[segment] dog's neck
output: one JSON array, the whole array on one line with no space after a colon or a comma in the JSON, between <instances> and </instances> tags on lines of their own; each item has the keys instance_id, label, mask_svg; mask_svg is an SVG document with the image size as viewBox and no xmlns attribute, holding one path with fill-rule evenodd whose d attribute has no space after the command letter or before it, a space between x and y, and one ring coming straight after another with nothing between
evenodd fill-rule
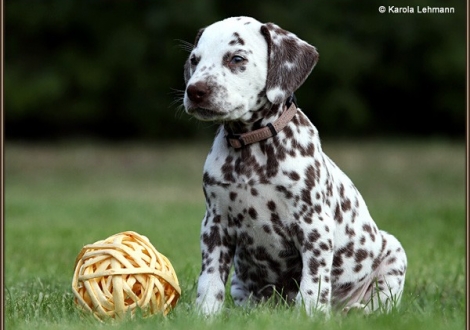
<instances>
[{"instance_id":1,"label":"dog's neck","mask_svg":"<svg viewBox=\"0 0 470 330\"><path fill-rule=\"evenodd\" d=\"M254 113L262 118L255 118L253 124L249 125L242 125L238 122L237 127L230 127L224 126L225 136L228 144L235 149L239 149L251 144L263 141L275 136L293 119L297 111L297 107L294 96L292 96L284 103L279 105L263 108ZM234 132L234 128L238 130L238 132Z\"/></svg>"},{"instance_id":2,"label":"dog's neck","mask_svg":"<svg viewBox=\"0 0 470 330\"><path fill-rule=\"evenodd\" d=\"M284 104L273 104L268 102L260 109L252 112L251 117L246 121L242 121L242 120L226 122L223 125L226 132L236 134L240 134L256 130L260 128L276 121L282 114L284 108Z\"/></svg>"}]
</instances>

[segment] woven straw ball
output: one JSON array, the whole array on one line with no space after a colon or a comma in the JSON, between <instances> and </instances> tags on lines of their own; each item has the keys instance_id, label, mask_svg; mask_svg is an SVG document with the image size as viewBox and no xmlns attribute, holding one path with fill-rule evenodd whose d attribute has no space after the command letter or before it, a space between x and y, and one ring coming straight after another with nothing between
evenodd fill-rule
<instances>
[{"instance_id":1,"label":"woven straw ball","mask_svg":"<svg viewBox=\"0 0 470 330\"><path fill-rule=\"evenodd\" d=\"M75 296L75 303L83 309L92 313L99 319L121 317L129 312L132 317L137 309L141 309L144 316L162 312L165 316L175 305L180 296L181 292L176 274L169 260L163 255L159 253L146 237L131 231L126 231L89 245L85 245L77 257L72 284L72 289Z\"/></svg>"}]
</instances>

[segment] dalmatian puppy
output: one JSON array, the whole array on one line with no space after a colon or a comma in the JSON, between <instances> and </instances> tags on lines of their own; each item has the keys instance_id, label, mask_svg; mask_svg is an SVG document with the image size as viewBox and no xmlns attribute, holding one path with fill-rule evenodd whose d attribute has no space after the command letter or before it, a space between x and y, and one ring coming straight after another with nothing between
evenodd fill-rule
<instances>
[{"instance_id":1,"label":"dalmatian puppy","mask_svg":"<svg viewBox=\"0 0 470 330\"><path fill-rule=\"evenodd\" d=\"M404 249L395 237L377 228L359 192L350 180L322 150L317 129L297 106L292 96L309 75L319 58L316 48L289 32L272 23L263 24L250 17L233 17L213 24L199 31L184 69L186 88L183 102L186 112L200 120L221 123L203 169L203 188L206 204L201 233L202 268L198 282L196 305L202 314L211 315L221 311L225 297L225 288L232 266L234 270L231 280L231 295L237 305L266 300L274 296L304 307L309 316L319 311L329 315L331 308L347 311L352 307L362 307L366 313L378 310L388 311L399 302L403 291L407 261Z\"/></svg>"}]
</instances>

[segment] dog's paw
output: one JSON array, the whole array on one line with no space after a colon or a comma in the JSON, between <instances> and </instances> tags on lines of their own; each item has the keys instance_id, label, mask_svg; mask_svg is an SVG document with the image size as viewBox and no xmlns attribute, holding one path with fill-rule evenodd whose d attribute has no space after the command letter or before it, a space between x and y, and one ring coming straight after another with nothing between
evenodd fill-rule
<instances>
[{"instance_id":1,"label":"dog's paw","mask_svg":"<svg viewBox=\"0 0 470 330\"><path fill-rule=\"evenodd\" d=\"M359 313L365 315L369 314L368 313L366 309L366 305L361 303L354 303L350 305L343 308L342 311L342 315L346 316L347 315L351 313L355 313L353 314Z\"/></svg>"}]
</instances>

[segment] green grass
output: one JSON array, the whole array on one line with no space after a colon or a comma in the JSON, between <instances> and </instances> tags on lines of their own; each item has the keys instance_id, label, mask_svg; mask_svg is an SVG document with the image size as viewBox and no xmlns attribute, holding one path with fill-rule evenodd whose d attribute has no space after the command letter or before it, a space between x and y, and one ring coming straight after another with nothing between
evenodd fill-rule
<instances>
[{"instance_id":1,"label":"green grass","mask_svg":"<svg viewBox=\"0 0 470 330\"><path fill-rule=\"evenodd\" d=\"M204 212L204 199L200 186L203 162L210 145L153 145L131 144L112 145L67 143L51 145L6 144L5 157L5 218L4 321L8 329L197 329L362 329L461 329L465 328L465 144L441 141L340 141L332 142L324 141L324 150L352 179L363 195L379 227L394 234L402 243L407 253L409 266L401 308L388 315L373 315L366 317L356 313L345 317L335 314L328 320L307 317L299 309L282 306L263 305L252 308L237 308L229 299L222 314L208 321L194 313L195 286L200 267L199 236L200 222ZM132 230L148 237L158 250L170 259L178 275L183 294L176 308L167 317L157 316L144 319L140 317L120 322L102 324L78 312L72 301L71 284L75 258L82 246L126 230Z\"/></svg>"}]
</instances>

